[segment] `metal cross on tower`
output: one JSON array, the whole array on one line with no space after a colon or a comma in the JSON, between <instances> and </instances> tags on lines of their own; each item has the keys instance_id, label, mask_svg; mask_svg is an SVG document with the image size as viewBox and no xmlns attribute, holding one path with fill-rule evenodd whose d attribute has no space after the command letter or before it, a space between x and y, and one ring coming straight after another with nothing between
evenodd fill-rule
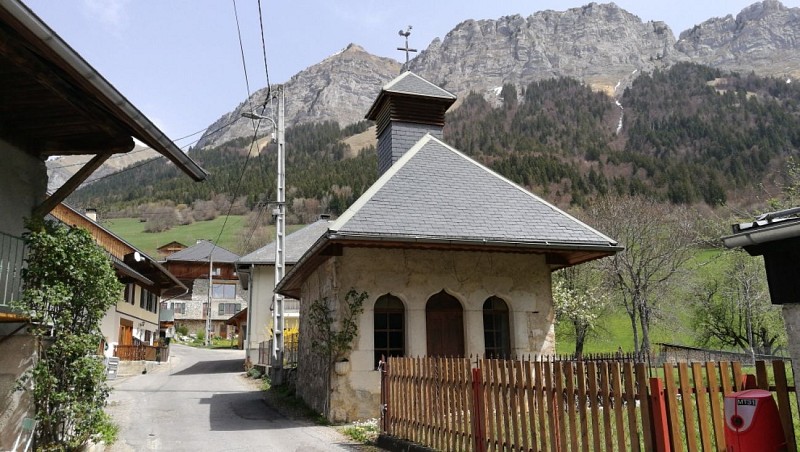
<instances>
[{"instance_id":1,"label":"metal cross on tower","mask_svg":"<svg viewBox=\"0 0 800 452\"><path fill-rule=\"evenodd\" d=\"M398 34L405 37L405 47L398 47L397 50L404 51L406 55L406 61L405 65L407 66L409 61L409 53L412 52L416 53L418 49L413 49L409 48L408 37L411 33L412 26L410 24L404 32L401 28Z\"/></svg>"}]
</instances>

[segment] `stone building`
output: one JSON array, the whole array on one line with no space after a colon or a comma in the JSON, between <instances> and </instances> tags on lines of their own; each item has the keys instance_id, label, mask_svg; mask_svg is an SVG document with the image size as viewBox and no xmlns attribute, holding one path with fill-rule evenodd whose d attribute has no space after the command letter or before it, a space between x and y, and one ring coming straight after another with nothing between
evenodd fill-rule
<instances>
[{"instance_id":1,"label":"stone building","mask_svg":"<svg viewBox=\"0 0 800 452\"><path fill-rule=\"evenodd\" d=\"M323 233L279 283L277 292L300 300L300 350L296 391L308 404L336 422L379 416L380 376L376 369L380 356L510 356L553 353L555 349L551 287L551 271L613 254L620 250L616 242L470 158L442 141L445 111L456 101L453 95L408 71L384 86L366 117L377 122L379 179ZM341 363L331 366L323 355L308 338L325 325L314 325L307 314L314 301L325 301L338 320L346 310L345 297L351 289L368 294L351 353Z\"/></svg>"},{"instance_id":2,"label":"stone building","mask_svg":"<svg viewBox=\"0 0 800 452\"><path fill-rule=\"evenodd\" d=\"M171 298L167 305L174 313L175 329L186 326L191 334L198 334L206 330L208 316L210 316L211 335L228 339L234 332L234 327L226 323L232 316L247 307L247 297L241 289L235 263L239 259L238 255L214 244L206 240L199 240L196 244L166 257L163 265L183 283L189 288L187 292L166 294L164 298Z\"/></svg>"}]
</instances>

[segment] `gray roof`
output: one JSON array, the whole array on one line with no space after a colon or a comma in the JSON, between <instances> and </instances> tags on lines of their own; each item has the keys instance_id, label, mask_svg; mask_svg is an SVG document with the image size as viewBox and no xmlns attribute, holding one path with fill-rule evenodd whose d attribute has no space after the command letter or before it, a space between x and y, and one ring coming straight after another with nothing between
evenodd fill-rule
<instances>
[{"instance_id":1,"label":"gray roof","mask_svg":"<svg viewBox=\"0 0 800 452\"><path fill-rule=\"evenodd\" d=\"M236 254L219 246L215 246L212 241L202 240L194 245L178 252L172 254L166 257L166 261L203 262L209 262L209 255L211 252L213 261L217 263L234 263L239 259L239 255Z\"/></svg>"},{"instance_id":2,"label":"gray roof","mask_svg":"<svg viewBox=\"0 0 800 452\"><path fill-rule=\"evenodd\" d=\"M305 253L327 230L332 221L327 219L321 219L286 236L284 241L285 247L284 259L286 264L295 264ZM275 264L276 243L274 241L261 248L240 258L237 263L240 264Z\"/></svg>"},{"instance_id":3,"label":"gray roof","mask_svg":"<svg viewBox=\"0 0 800 452\"><path fill-rule=\"evenodd\" d=\"M447 99L456 99L455 95L441 88L417 75L409 71L407 71L385 85L381 90L385 92L406 94Z\"/></svg>"},{"instance_id":4,"label":"gray roof","mask_svg":"<svg viewBox=\"0 0 800 452\"><path fill-rule=\"evenodd\" d=\"M615 246L616 242L554 206L487 168L432 136L427 134L396 163L330 227L331 233L340 236L448 241L458 240L488 243L510 243L522 245L555 246Z\"/></svg>"}]
</instances>

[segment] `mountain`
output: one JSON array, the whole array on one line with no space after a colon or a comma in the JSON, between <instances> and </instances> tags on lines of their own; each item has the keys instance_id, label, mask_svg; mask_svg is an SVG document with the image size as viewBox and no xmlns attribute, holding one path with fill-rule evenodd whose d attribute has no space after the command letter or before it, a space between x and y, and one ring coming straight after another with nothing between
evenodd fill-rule
<instances>
[{"instance_id":1,"label":"mountain","mask_svg":"<svg viewBox=\"0 0 800 452\"><path fill-rule=\"evenodd\" d=\"M725 202L746 186L753 198L758 184L774 188L769 178L779 174L785 160L800 151L800 96L795 78L800 74L800 8L787 8L775 0L766 0L746 8L735 17L710 19L682 33L677 41L664 22L645 22L613 4L591 4L561 12L542 11L525 18L518 15L492 20L465 20L409 63L410 69L459 95L459 103L450 110L445 136L449 142L522 185L547 194L555 203L581 205L594 194L612 190L622 193L641 193L678 203L704 202L713 205ZM374 135L361 120L382 85L400 73L401 65L392 59L375 57L353 43L344 50L297 74L286 83L287 142L293 151L287 157L287 195L308 214L317 208L340 213L374 178L374 151L359 152L374 143ZM185 204L235 192L234 187L245 186L248 207L271 198L274 174L257 168L273 168L269 155L258 155L248 170L247 146L252 140L253 124L240 115L263 104L267 89L262 89L210 126L191 155L213 174L204 185L172 181L167 172L133 170L115 179L115 185L101 181L77 192L75 201L119 210L147 202L168 201Z\"/></svg>"},{"instance_id":2,"label":"mountain","mask_svg":"<svg viewBox=\"0 0 800 452\"><path fill-rule=\"evenodd\" d=\"M513 84L505 84L500 91L501 105L497 106L476 92L463 97L461 106L448 113L443 138L453 146L510 179L561 206L586 206L595 196L607 193L643 195L672 203L746 206L781 185L787 159L800 157L800 84L749 74L735 74L688 62L641 74L615 99L575 79L563 77L531 82L519 92ZM252 209L275 197L275 151L248 155L250 138L239 138L217 147L195 149L192 156L212 174L202 185L177 176L173 166L153 163L92 184L76 192L71 199L77 207L92 206L107 212L134 209L143 203L173 206L182 204L198 208L198 202L225 197L238 199ZM342 128L335 121L301 123L287 128L286 141L292 148L286 156L287 206L290 218L303 222L321 213L341 214L376 178L376 158L374 146L357 153L347 145L369 131L367 121Z\"/></svg>"},{"instance_id":3,"label":"mountain","mask_svg":"<svg viewBox=\"0 0 800 452\"><path fill-rule=\"evenodd\" d=\"M90 175L84 185L92 182L119 171L143 160L151 159L160 155L155 151L136 142L133 150L127 153L115 155L110 158L96 171ZM46 162L48 173L48 191L52 192L62 185L94 156L89 155L76 155L72 156L61 156L51 159Z\"/></svg>"},{"instance_id":4,"label":"mountain","mask_svg":"<svg viewBox=\"0 0 800 452\"><path fill-rule=\"evenodd\" d=\"M641 73L669 67L679 62L694 62L729 71L800 78L800 8L787 8L776 0L766 0L743 9L736 17L712 18L682 33L677 41L670 27L661 21L644 21L613 3L603 4L594 3L564 11L539 11L525 18L519 15L506 16L498 19L468 20L459 24L442 39L436 39L409 63L409 69L462 98L471 92L481 93L497 106L500 87L508 83L514 84L520 93L529 82L561 76L575 78L616 97ZM286 116L288 125L314 121L333 120L344 126L362 120L381 86L399 74L402 66L394 60L371 55L352 43L343 51L297 74L286 83ZM223 127L253 105L261 105L266 91L261 89L233 111L226 114L209 127L197 146L219 145L230 139L253 135L252 123L237 120L227 128Z\"/></svg>"},{"instance_id":5,"label":"mountain","mask_svg":"<svg viewBox=\"0 0 800 452\"><path fill-rule=\"evenodd\" d=\"M726 70L745 72L753 71L758 74L785 77L800 78L800 8L787 8L776 0L766 0L743 9L735 18L730 15L723 18L711 19L681 33L675 45L676 51L686 56L691 61Z\"/></svg>"},{"instance_id":6,"label":"mountain","mask_svg":"<svg viewBox=\"0 0 800 452\"><path fill-rule=\"evenodd\" d=\"M284 84L285 96L285 112L287 125L314 122L334 121L346 125L362 120L368 107L375 98L385 82L395 77L400 72L401 64L392 59L374 56L356 44L351 44L344 50L297 74ZM251 95L249 99L224 115L212 124L198 142L196 148L208 146L216 146L236 138L245 137L251 138L253 134L253 125L251 121L241 120L241 114L263 106L267 93L266 87Z\"/></svg>"}]
</instances>

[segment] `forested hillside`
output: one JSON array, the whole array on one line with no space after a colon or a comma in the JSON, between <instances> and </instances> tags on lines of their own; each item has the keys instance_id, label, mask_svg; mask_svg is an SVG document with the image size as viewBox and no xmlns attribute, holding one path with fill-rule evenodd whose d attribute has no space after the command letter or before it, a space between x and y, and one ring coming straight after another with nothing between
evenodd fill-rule
<instances>
[{"instance_id":1,"label":"forested hillside","mask_svg":"<svg viewBox=\"0 0 800 452\"><path fill-rule=\"evenodd\" d=\"M711 205L747 201L780 176L785 160L800 151L800 86L787 80L725 73L696 64L680 63L667 70L640 75L616 100L578 81L564 78L532 83L519 93L511 84L502 88L503 105L495 109L479 95L469 95L447 118L445 141L509 178L560 205L585 205L592 197L609 192L639 194L681 205L702 202ZM239 198L238 203L248 209L275 198L275 162L274 143L248 157L251 139L238 139L217 147L191 150L190 155L212 174L206 183L192 183L160 159L100 180L74 194L70 201L78 205L97 207L106 212L121 211L135 212L136 207L148 203L191 204L224 196ZM361 123L343 128L332 122L299 125L287 130L287 200L291 219L304 222L321 212L339 214L376 179L374 147L366 149L353 158L345 158L347 149L341 140L366 129L370 124Z\"/></svg>"}]
</instances>

